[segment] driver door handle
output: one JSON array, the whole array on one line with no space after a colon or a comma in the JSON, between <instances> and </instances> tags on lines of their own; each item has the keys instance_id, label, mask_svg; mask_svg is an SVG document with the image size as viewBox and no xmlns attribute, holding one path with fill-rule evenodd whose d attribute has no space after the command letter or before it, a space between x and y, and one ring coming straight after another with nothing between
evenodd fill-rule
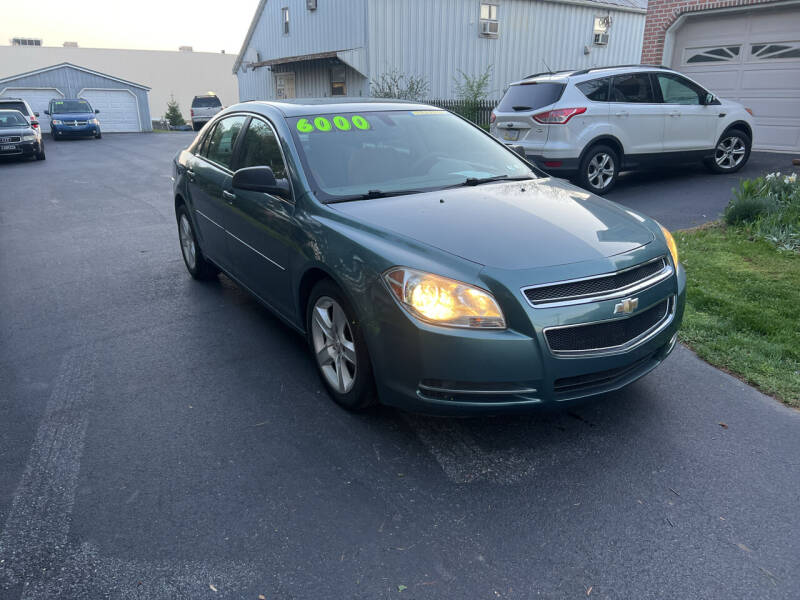
<instances>
[{"instance_id":1,"label":"driver door handle","mask_svg":"<svg viewBox=\"0 0 800 600\"><path fill-rule=\"evenodd\" d=\"M226 190L222 190L222 196L226 201L228 203L233 205L233 201L237 198L235 194Z\"/></svg>"},{"instance_id":2,"label":"driver door handle","mask_svg":"<svg viewBox=\"0 0 800 600\"><path fill-rule=\"evenodd\" d=\"M630 114L626 111L620 111L615 113L615 116L620 117L626 117Z\"/></svg>"},{"instance_id":3,"label":"driver door handle","mask_svg":"<svg viewBox=\"0 0 800 600\"><path fill-rule=\"evenodd\" d=\"M673 111L669 113L671 117L680 117L681 115L682 114L678 111Z\"/></svg>"}]
</instances>

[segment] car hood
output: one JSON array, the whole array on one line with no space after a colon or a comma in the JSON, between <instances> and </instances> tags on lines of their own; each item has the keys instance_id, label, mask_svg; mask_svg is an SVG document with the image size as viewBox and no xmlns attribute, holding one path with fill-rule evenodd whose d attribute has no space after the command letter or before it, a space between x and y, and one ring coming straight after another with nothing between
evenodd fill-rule
<instances>
[{"instance_id":1,"label":"car hood","mask_svg":"<svg viewBox=\"0 0 800 600\"><path fill-rule=\"evenodd\" d=\"M400 234L482 265L506 269L527 269L595 260L627 252L653 241L654 235L645 220L617 205L588 193L561 180L545 178L521 182L491 184L404 196L333 204L329 206L359 221Z\"/></svg>"}]
</instances>

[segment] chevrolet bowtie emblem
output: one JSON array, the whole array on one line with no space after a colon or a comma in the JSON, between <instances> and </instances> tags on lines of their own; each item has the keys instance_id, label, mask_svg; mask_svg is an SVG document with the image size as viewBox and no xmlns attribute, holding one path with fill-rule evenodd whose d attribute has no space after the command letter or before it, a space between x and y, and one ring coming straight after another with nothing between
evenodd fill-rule
<instances>
[{"instance_id":1,"label":"chevrolet bowtie emblem","mask_svg":"<svg viewBox=\"0 0 800 600\"><path fill-rule=\"evenodd\" d=\"M629 314L635 311L638 306L638 298L627 298L621 302L617 303L614 308L614 314Z\"/></svg>"}]
</instances>

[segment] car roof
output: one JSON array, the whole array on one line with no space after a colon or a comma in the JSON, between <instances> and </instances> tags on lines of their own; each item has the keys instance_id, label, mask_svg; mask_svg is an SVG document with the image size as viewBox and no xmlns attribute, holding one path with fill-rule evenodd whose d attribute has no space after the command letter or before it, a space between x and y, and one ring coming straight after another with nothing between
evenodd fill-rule
<instances>
[{"instance_id":1,"label":"car roof","mask_svg":"<svg viewBox=\"0 0 800 600\"><path fill-rule=\"evenodd\" d=\"M25 119L26 115L20 111L15 109L0 109L0 114L11 113L16 113L23 117Z\"/></svg>"},{"instance_id":2,"label":"car roof","mask_svg":"<svg viewBox=\"0 0 800 600\"><path fill-rule=\"evenodd\" d=\"M618 65L614 66L594 67L577 70L573 69L555 72L538 73L524 78L509 85L517 85L534 82L556 82L565 83L569 80L573 79L578 81L582 81L615 74L641 72L646 71L661 70L673 72L673 70L663 66L657 65Z\"/></svg>"},{"instance_id":3,"label":"car roof","mask_svg":"<svg viewBox=\"0 0 800 600\"><path fill-rule=\"evenodd\" d=\"M229 107L234 110L251 110L258 106L265 108L277 109L287 118L312 114L334 114L338 112L366 112L396 110L444 110L434 106L414 101L390 99L349 97L345 99L319 98L295 99L276 101L249 101Z\"/></svg>"}]
</instances>

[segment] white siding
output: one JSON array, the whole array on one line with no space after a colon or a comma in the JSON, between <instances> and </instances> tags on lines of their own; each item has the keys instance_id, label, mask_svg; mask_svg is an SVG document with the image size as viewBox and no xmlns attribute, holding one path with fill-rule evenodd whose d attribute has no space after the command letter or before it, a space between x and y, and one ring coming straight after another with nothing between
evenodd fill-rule
<instances>
[{"instance_id":1,"label":"white siding","mask_svg":"<svg viewBox=\"0 0 800 600\"><path fill-rule=\"evenodd\" d=\"M348 96L369 94L369 81L388 71L394 70L426 78L430 83L430 98L454 98L453 80L460 70L475 76L493 64L489 97L500 98L507 84L534 72L547 70L636 63L640 59L645 17L644 12L625 12L603 4L589 6L544 0L493 0L499 7L500 35L495 40L478 36L480 0L325 0L316 11L307 11L305 0L267 0L244 55L248 57L237 72L240 100L274 98L274 77L266 66L254 70L245 67L257 54L260 61L325 52L365 49L355 53L342 53L342 58L357 54L357 66L364 65L366 80L359 77L357 71L348 69ZM317 61L274 68L296 72L297 96L329 96L328 69ZM610 43L604 47L592 45L594 16L611 15ZM282 34L280 10L284 5L290 8L290 34Z\"/></svg>"},{"instance_id":2,"label":"white siding","mask_svg":"<svg viewBox=\"0 0 800 600\"><path fill-rule=\"evenodd\" d=\"M499 98L507 84L534 72L605 65L638 63L640 59L645 18L644 14L618 11L606 6L588 7L566 3L525 0L499 0L499 38L479 38L479 0L370 0L369 17L369 56L371 77L392 69L427 78L431 85L431 98L451 98L454 94L453 79L460 69L471 75L482 73L489 65L493 65L489 97ZM613 20L608 47L592 46L594 16L610 14ZM588 44L591 54L583 54Z\"/></svg>"}]
</instances>

